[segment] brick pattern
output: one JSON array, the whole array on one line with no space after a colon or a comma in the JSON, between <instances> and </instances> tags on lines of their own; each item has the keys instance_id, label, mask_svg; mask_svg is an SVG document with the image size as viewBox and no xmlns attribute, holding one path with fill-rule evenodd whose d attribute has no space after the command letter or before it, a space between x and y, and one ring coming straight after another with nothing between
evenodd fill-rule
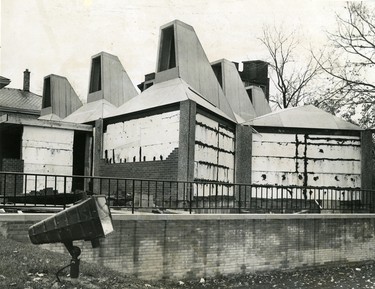
<instances>
[{"instance_id":1,"label":"brick pattern","mask_svg":"<svg viewBox=\"0 0 375 289\"><path fill-rule=\"evenodd\" d=\"M100 163L99 174L100 176L120 178L136 178L147 179L170 180L177 180L178 166L178 148L175 148L169 156L165 160L161 160L138 162L116 163L107 163L102 159Z\"/></svg>"},{"instance_id":2,"label":"brick pattern","mask_svg":"<svg viewBox=\"0 0 375 289\"><path fill-rule=\"evenodd\" d=\"M113 220L115 231L105 239L101 239L101 248L92 249L90 242L75 242L82 250L81 260L96 262L124 273L134 275L144 279L156 279L167 278L172 279L210 277L220 274L250 273L276 269L292 269L297 267L316 266L371 260L375 258L375 218L305 218L290 218L286 214L284 218L260 218L232 219L223 215L215 219L200 218L197 214L196 218L181 218L170 216L163 218L141 216ZM33 222L29 221L7 222L0 220L0 233L15 240L27 242L27 229ZM66 252L61 244L48 244L41 247L60 252Z\"/></svg>"},{"instance_id":3,"label":"brick pattern","mask_svg":"<svg viewBox=\"0 0 375 289\"><path fill-rule=\"evenodd\" d=\"M161 207L168 207L177 197L178 189L173 186L169 186L170 183L163 183L135 181L134 183L131 181L114 181L110 183L107 181L103 181L99 184L94 182L93 189L94 193L100 192L107 195L109 190L111 196L123 196L127 193L134 194L135 206L146 207L150 207L150 205L155 205ZM177 180L178 172L178 148L175 148L169 156L165 160L153 161L122 163L108 163L101 159L100 170L100 176L108 177L138 179L167 180L173 181ZM173 206L177 206L174 202ZM147 194L151 192L149 196Z\"/></svg>"},{"instance_id":4,"label":"brick pattern","mask_svg":"<svg viewBox=\"0 0 375 289\"><path fill-rule=\"evenodd\" d=\"M5 190L5 195L12 196L20 194L24 193L23 192L23 176L8 175L8 176L4 175L0 177L0 195L4 195L4 183L6 183ZM24 166L24 161L21 159L15 159L6 158L2 159L2 166L0 170L7 172L23 172Z\"/></svg>"}]
</instances>

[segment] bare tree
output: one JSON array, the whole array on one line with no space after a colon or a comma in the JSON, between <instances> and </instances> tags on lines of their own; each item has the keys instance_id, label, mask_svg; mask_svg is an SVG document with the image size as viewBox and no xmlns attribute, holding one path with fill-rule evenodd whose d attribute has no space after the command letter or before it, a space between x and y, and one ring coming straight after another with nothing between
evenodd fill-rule
<instances>
[{"instance_id":1,"label":"bare tree","mask_svg":"<svg viewBox=\"0 0 375 289\"><path fill-rule=\"evenodd\" d=\"M300 53L298 51L301 47L296 31L289 33L285 33L282 27L276 28L264 27L262 37L258 39L267 49L270 57L269 64L273 71L270 78L276 89L276 93L270 96L270 101L276 104L280 108L285 108L292 107L304 104L305 100L310 99L315 90L310 87L313 79L320 73L321 69L314 57L309 55L307 51ZM299 56L303 54L309 56L303 59Z\"/></svg>"},{"instance_id":2,"label":"bare tree","mask_svg":"<svg viewBox=\"0 0 375 289\"><path fill-rule=\"evenodd\" d=\"M317 105L335 112L339 112L349 120L356 122L365 127L374 127L375 123L375 33L375 11L371 9L361 2L346 2L345 13L336 15L337 27L336 32L329 32L328 36L333 48L330 53L326 53L326 57L324 59L317 59L320 64L322 69L327 73L327 77L330 81L330 87L326 94L322 95L315 103Z\"/></svg>"}]
</instances>

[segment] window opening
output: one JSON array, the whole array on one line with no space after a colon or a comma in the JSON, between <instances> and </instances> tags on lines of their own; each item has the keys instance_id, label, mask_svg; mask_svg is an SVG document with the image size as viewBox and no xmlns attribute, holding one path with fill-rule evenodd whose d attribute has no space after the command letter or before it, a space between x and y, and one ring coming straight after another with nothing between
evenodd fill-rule
<instances>
[{"instance_id":1,"label":"window opening","mask_svg":"<svg viewBox=\"0 0 375 289\"><path fill-rule=\"evenodd\" d=\"M90 87L89 91L90 93L94 92L102 90L101 89L101 57L99 56L93 59L92 60L92 65L91 72Z\"/></svg>"},{"instance_id":2,"label":"window opening","mask_svg":"<svg viewBox=\"0 0 375 289\"><path fill-rule=\"evenodd\" d=\"M159 57L159 63L158 72L170 69L176 67L176 59L175 46L174 31L174 27L172 26L162 30L161 41L162 41L161 45L161 49Z\"/></svg>"},{"instance_id":3,"label":"window opening","mask_svg":"<svg viewBox=\"0 0 375 289\"><path fill-rule=\"evenodd\" d=\"M51 82L50 77L48 77L44 79L43 94L42 108L52 107L51 106Z\"/></svg>"}]
</instances>

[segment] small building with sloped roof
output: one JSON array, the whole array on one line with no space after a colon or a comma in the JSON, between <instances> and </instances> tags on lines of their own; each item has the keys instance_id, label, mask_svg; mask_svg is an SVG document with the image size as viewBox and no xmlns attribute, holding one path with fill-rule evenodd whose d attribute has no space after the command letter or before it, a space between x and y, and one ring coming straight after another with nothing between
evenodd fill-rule
<instances>
[{"instance_id":1,"label":"small building with sloped roof","mask_svg":"<svg viewBox=\"0 0 375 289\"><path fill-rule=\"evenodd\" d=\"M26 69L24 72L24 76L23 83L24 81L23 89L10 88L5 87L11 83L11 80L4 77L0 77L0 115L8 114L15 115L26 117L36 118L40 116L42 104L42 96L34 93L30 92L30 71Z\"/></svg>"},{"instance_id":2,"label":"small building with sloped roof","mask_svg":"<svg viewBox=\"0 0 375 289\"><path fill-rule=\"evenodd\" d=\"M364 177L365 173L363 170L371 160L366 144L371 144L371 140L364 130L353 124L345 121L311 105L286 109L259 117L243 124L251 126L254 130L251 148L251 180L253 184L289 186L311 186L353 188L365 188L370 185Z\"/></svg>"}]
</instances>

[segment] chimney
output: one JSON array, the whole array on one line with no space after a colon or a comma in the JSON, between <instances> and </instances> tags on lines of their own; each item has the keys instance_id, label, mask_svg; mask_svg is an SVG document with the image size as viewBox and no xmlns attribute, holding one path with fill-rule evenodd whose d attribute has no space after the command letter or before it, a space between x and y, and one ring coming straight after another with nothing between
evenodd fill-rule
<instances>
[{"instance_id":1,"label":"chimney","mask_svg":"<svg viewBox=\"0 0 375 289\"><path fill-rule=\"evenodd\" d=\"M24 72L23 86L23 90L29 92L30 90L30 72L27 68Z\"/></svg>"}]
</instances>

